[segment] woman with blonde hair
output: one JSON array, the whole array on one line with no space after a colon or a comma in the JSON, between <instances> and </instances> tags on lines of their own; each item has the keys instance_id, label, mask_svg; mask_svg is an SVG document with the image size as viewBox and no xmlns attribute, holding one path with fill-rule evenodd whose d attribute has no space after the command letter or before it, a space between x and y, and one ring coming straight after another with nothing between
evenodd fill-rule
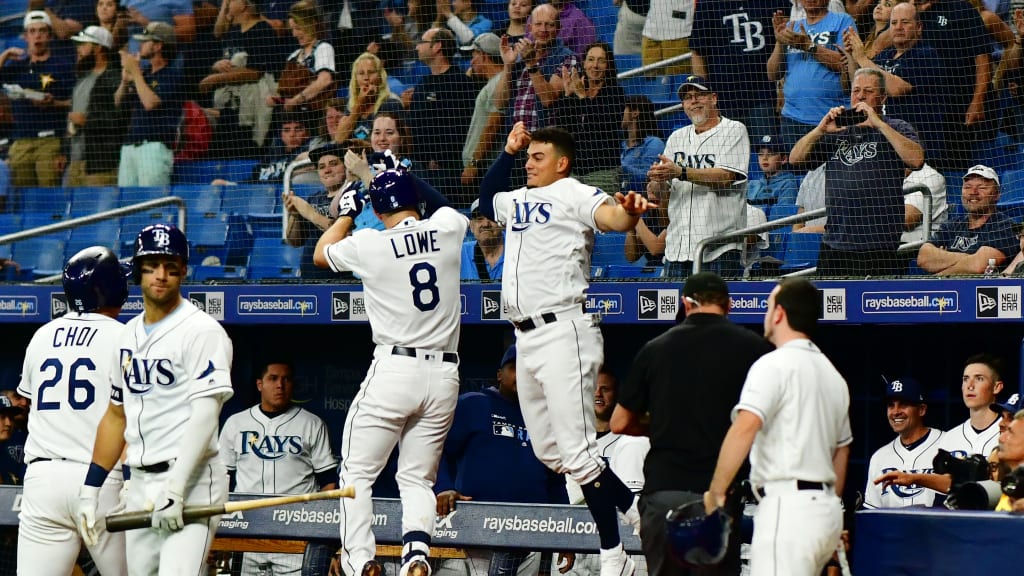
<instances>
[{"instance_id":1,"label":"woman with blonde hair","mask_svg":"<svg viewBox=\"0 0 1024 576\"><path fill-rule=\"evenodd\" d=\"M375 54L364 52L353 62L348 94L347 113L341 120L336 131L332 136L336 142L341 142L351 137L362 139L368 139L371 133L374 118L380 112L402 112L402 101L390 91L386 72L381 61Z\"/></svg>"}]
</instances>

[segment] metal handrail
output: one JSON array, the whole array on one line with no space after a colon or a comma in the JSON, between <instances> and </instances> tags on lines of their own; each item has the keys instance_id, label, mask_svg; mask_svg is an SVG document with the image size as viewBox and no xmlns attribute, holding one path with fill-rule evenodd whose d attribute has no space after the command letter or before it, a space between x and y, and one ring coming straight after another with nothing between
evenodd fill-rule
<instances>
[{"instance_id":1,"label":"metal handrail","mask_svg":"<svg viewBox=\"0 0 1024 576\"><path fill-rule=\"evenodd\" d=\"M826 208L821 208L814 210L789 216L757 225L751 226L717 236L706 238L698 243L696 250L696 256L693 262L693 273L699 272L703 263L703 253L709 244L724 242L730 240L742 238L748 235L761 233L784 227L793 224L807 221L818 217L825 216ZM916 192L922 192L925 200L925 210L922 215L922 227L924 231L924 240L903 244L896 249L898 253L907 252L913 248L921 246L931 238L932 214L932 201L931 190L922 183L903 190L905 195Z\"/></svg>"},{"instance_id":2,"label":"metal handrail","mask_svg":"<svg viewBox=\"0 0 1024 576\"><path fill-rule=\"evenodd\" d=\"M178 206L178 227L185 233L187 222L185 200L177 196L168 196L98 213L70 219L59 222L5 235L0 235L0 245L12 243L22 240L32 238L66 230L80 226L145 211L156 207L173 204ZM60 278L59 274L36 279L34 283L48 283Z\"/></svg>"},{"instance_id":3,"label":"metal handrail","mask_svg":"<svg viewBox=\"0 0 1024 576\"><path fill-rule=\"evenodd\" d=\"M692 58L692 53L688 52L683 54L670 57L666 59L645 65L622 72L618 73L616 77L619 80L625 79L674 64L688 60Z\"/></svg>"},{"instance_id":4,"label":"metal handrail","mask_svg":"<svg viewBox=\"0 0 1024 576\"><path fill-rule=\"evenodd\" d=\"M291 180L293 172L299 168L312 164L312 162L308 157L303 159L294 161L286 167L282 182L283 192L288 192L291 188ZM282 224L281 237L282 241L287 241L287 227L289 214L287 210L282 210Z\"/></svg>"}]
</instances>

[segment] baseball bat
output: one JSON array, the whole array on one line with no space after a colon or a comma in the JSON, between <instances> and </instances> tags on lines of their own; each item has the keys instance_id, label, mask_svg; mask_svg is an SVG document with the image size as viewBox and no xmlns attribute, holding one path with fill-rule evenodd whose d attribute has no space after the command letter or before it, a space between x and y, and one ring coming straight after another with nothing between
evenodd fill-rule
<instances>
[{"instance_id":1,"label":"baseball bat","mask_svg":"<svg viewBox=\"0 0 1024 576\"><path fill-rule=\"evenodd\" d=\"M340 498L354 498L356 489L352 486L306 494L279 496L240 501L230 501L220 505L198 506L188 506L183 509L182 516L185 523L206 518L211 516L261 508L321 500ZM106 519L106 529L109 533L150 527L152 520L152 511L138 511L108 515Z\"/></svg>"}]
</instances>

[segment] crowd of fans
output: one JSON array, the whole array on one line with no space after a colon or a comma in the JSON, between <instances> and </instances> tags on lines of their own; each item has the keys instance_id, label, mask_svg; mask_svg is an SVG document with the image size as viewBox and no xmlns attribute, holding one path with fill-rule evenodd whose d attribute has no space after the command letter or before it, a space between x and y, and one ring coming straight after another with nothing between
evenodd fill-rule
<instances>
[{"instance_id":1,"label":"crowd of fans","mask_svg":"<svg viewBox=\"0 0 1024 576\"><path fill-rule=\"evenodd\" d=\"M663 196L661 209L647 216L627 238L626 259L688 275L695 260L730 277L775 273L782 246L767 254L767 236L728 240L697 255L698 241L783 215L826 207L828 219L796 224L794 233L822 233L822 269L827 275L905 274L917 250L895 251L899 243L935 241L940 225L974 209L965 192L962 210L945 188L979 164L990 168L996 185L991 209L998 211L1001 173L1018 167L1021 128L1019 98L1022 12L1005 1L938 0L916 5L892 0L782 0L749 8L719 2L697 7L695 1L619 1L614 35L594 24L608 11L598 0L509 0L385 0L316 1L224 0L219 6L206 2L33 2L27 8L20 33L7 37L0 58L0 133L10 145L0 172L0 204L15 204L8 187L167 186L174 181L175 165L203 159L259 160L249 182L279 184L289 163L326 144L359 140L412 161L413 171L468 214L484 173L502 148L504 135L517 120L532 130L551 124L568 128L578 140L573 176L608 193L633 189ZM828 113L841 105L852 113L861 100L914 143L914 151L897 141L894 154L860 164L863 155L842 139L817 140L833 127ZM992 254L960 267L936 264L927 252L919 267L929 273L982 273ZM871 98L858 96L855 80L864 69L876 72L878 87ZM684 114L670 139L663 110L675 104ZM1000 249L996 265L1002 268L1018 253L1015 241ZM620 80L624 60L644 73ZM845 153L848 171L835 164L814 170ZM932 209L929 235L921 226L927 205ZM858 126L885 132L864 115ZM878 265L852 266L861 256ZM721 141L722 125L736 137ZM685 101L696 85L693 105Z\"/></svg>"}]
</instances>

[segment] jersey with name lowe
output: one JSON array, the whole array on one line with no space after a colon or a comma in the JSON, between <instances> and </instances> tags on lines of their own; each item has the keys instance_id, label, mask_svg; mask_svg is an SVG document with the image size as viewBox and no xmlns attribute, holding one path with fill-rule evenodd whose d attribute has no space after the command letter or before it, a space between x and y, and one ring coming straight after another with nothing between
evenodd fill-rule
<instances>
[{"instance_id":1,"label":"jersey with name lowe","mask_svg":"<svg viewBox=\"0 0 1024 576\"><path fill-rule=\"evenodd\" d=\"M612 198L599 189L585 185L572 178L564 178L546 186L498 193L494 198L494 210L497 221L506 227L505 273L502 280L502 294L512 318L523 318L550 311L579 310L585 301L596 223L593 216L601 204L615 202Z\"/></svg>"},{"instance_id":2,"label":"jersey with name lowe","mask_svg":"<svg viewBox=\"0 0 1024 576\"><path fill-rule=\"evenodd\" d=\"M183 300L172 313L157 324L147 327L141 314L127 322L120 352L121 358L122 382L112 384L110 400L116 404L123 404L126 417L127 463L133 467L168 461L177 457L184 428L181 424L189 419L191 412L190 400L198 397L222 395L225 400L233 394L230 375L233 346L225 331L218 323L187 300ZM211 437L207 452L211 454L217 452L216 437Z\"/></svg>"},{"instance_id":3,"label":"jersey with name lowe","mask_svg":"<svg viewBox=\"0 0 1024 576\"><path fill-rule=\"evenodd\" d=\"M373 288L363 292L367 316L373 329L374 342L379 345L407 346L429 350L456 351L458 347L461 308L460 289L461 248L468 225L468 219L452 208L442 207L428 218L420 220L410 217L388 230L358 229L350 236L326 249L326 258L333 271L350 270L363 279L365 285ZM413 308L416 314L408 313Z\"/></svg>"}]
</instances>

